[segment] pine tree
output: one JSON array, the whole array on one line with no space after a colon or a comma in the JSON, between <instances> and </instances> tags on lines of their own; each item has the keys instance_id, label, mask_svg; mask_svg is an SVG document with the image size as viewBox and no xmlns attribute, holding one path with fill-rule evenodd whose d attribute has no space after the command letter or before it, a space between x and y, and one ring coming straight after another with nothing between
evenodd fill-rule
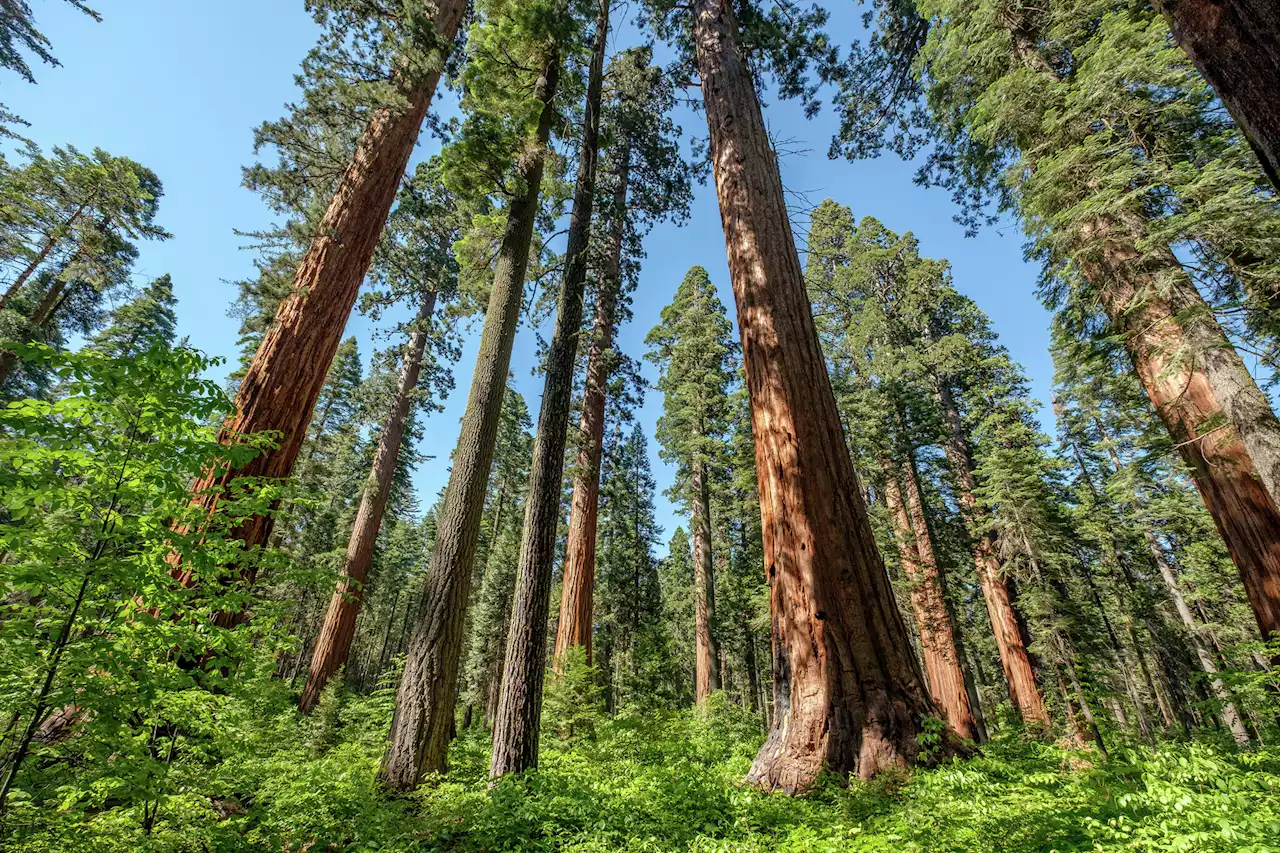
<instances>
[{"instance_id":1,"label":"pine tree","mask_svg":"<svg viewBox=\"0 0 1280 853\"><path fill-rule=\"evenodd\" d=\"M138 355L155 344L172 345L175 339L176 327L176 301L170 276L164 275L150 283L137 297L115 309L111 315L110 324L91 338L84 349L104 354L111 358L126 358Z\"/></svg>"},{"instance_id":2,"label":"pine tree","mask_svg":"<svg viewBox=\"0 0 1280 853\"><path fill-rule=\"evenodd\" d=\"M664 459L677 463L678 473L672 496L682 502L689 514L693 545L697 665L695 687L696 702L701 705L712 692L721 688L719 649L712 628L715 618L715 584L711 506L712 479L725 454L730 385L734 375L734 352L728 319L705 269L695 266L686 275L671 304L662 310L662 322L647 335L648 358L661 368L657 386L665 399L657 433Z\"/></svg>"}]
</instances>

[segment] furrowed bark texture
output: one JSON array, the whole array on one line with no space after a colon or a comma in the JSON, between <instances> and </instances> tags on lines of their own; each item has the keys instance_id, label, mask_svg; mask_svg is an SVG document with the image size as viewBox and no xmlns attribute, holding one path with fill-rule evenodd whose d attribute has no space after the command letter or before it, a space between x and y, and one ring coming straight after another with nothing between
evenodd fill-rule
<instances>
[{"instance_id":1,"label":"furrowed bark texture","mask_svg":"<svg viewBox=\"0 0 1280 853\"><path fill-rule=\"evenodd\" d=\"M995 638L1012 703L1024 722L1050 728L1051 720L1037 684L1019 615L1014 607L1008 584L1003 574L995 531L984 524L977 506L974 464L954 397L945 383L935 381L935 391L945 422L944 447L956 484L962 518L973 540L975 566Z\"/></svg>"},{"instance_id":2,"label":"furrowed bark texture","mask_svg":"<svg viewBox=\"0 0 1280 853\"><path fill-rule=\"evenodd\" d=\"M1177 445L1239 571L1263 638L1280 629L1280 513L1268 487L1275 460L1273 441L1277 419L1201 297L1171 257L1144 258L1116 222L1100 218L1084 228L1083 237L1102 248L1080 265L1085 277L1099 287L1102 305L1116 330L1125 335L1125 345L1148 397Z\"/></svg>"},{"instance_id":3,"label":"furrowed bark texture","mask_svg":"<svg viewBox=\"0 0 1280 853\"><path fill-rule=\"evenodd\" d=\"M774 725L747 778L764 789L807 790L823 769L865 777L915 761L922 718L935 714L875 545L843 434L808 300L774 152L770 146L752 76L737 46L738 28L730 0L697 0L694 6L697 57L710 134L710 145L751 401L767 575L771 588L775 689Z\"/></svg>"},{"instance_id":4,"label":"furrowed bark texture","mask_svg":"<svg viewBox=\"0 0 1280 853\"><path fill-rule=\"evenodd\" d=\"M596 295L591 343L589 351L578 443L562 591L554 656L558 667L571 646L583 646L588 664L592 662L593 613L600 474L607 397L608 367L606 356L612 345L616 322L616 304L621 281L621 255L625 230L625 214L630 158L626 151L621 159L621 172L612 210L616 212L609 224L607 267Z\"/></svg>"},{"instance_id":5,"label":"furrowed bark texture","mask_svg":"<svg viewBox=\"0 0 1280 853\"><path fill-rule=\"evenodd\" d=\"M895 525L895 533L906 540L899 548L915 548L915 560L903 562L911 586L910 599L920 633L927 676L933 699L955 732L964 738L975 741L979 739L973 708L970 702L951 617L944 596L943 579L928 528L917 476L910 460L901 464L902 481L905 485L905 507L896 479L887 479L886 497Z\"/></svg>"},{"instance_id":6,"label":"furrowed bark texture","mask_svg":"<svg viewBox=\"0 0 1280 853\"><path fill-rule=\"evenodd\" d=\"M1280 190L1280 68L1280 5L1273 0L1153 0L1153 5L1164 14L1177 41L1212 86L1255 150L1264 170L1276 189Z\"/></svg>"},{"instance_id":7,"label":"furrowed bark texture","mask_svg":"<svg viewBox=\"0 0 1280 853\"><path fill-rule=\"evenodd\" d=\"M695 461L691 471L693 554L695 610L695 700L698 705L702 705L712 692L721 688L720 657L718 645L711 632L711 625L714 619L714 570L711 537L710 510L710 496L705 467L701 461Z\"/></svg>"},{"instance_id":8,"label":"furrowed bark texture","mask_svg":"<svg viewBox=\"0 0 1280 853\"><path fill-rule=\"evenodd\" d=\"M552 105L559 74L558 60L547 64L537 83L535 97L544 105L531 150L524 153L517 173L522 192L510 201L506 226L494 269L494 278L470 393L444 501L439 517L436 540L402 678L398 688L390 742L379 776L382 786L395 793L414 790L425 773L443 771L454 718L460 658L476 548L522 296L530 246L537 216L545 156L555 109Z\"/></svg>"},{"instance_id":9,"label":"furrowed bark texture","mask_svg":"<svg viewBox=\"0 0 1280 853\"><path fill-rule=\"evenodd\" d=\"M384 424L375 456L360 502L336 590L331 598L311 660L308 678L299 702L300 711L307 714L315 706L324 687L337 670L347 663L376 542L390 494L414 392L418 383L427 341L427 326L435 307L436 293L432 291L425 295L405 350L397 391Z\"/></svg>"},{"instance_id":10,"label":"furrowed bark texture","mask_svg":"<svg viewBox=\"0 0 1280 853\"><path fill-rule=\"evenodd\" d=\"M536 768L546 659L547 622L560 512L568 422L572 403L573 376L582 320L584 291L595 186L601 96L609 21L609 0L600 0L588 81L580 157L566 250L566 269L558 299L556 321L547 356L544 387L532 457L528 495L507 650L497 714L494 723L490 778Z\"/></svg>"},{"instance_id":11,"label":"furrowed bark texture","mask_svg":"<svg viewBox=\"0 0 1280 853\"><path fill-rule=\"evenodd\" d=\"M223 488L232 480L243 476L281 478L290 476L324 382L404 173L441 74L434 70L406 95L409 104L402 111L383 107L374 112L358 142L353 157L316 230L316 236L296 269L292 293L284 299L238 389L235 414L220 428L219 443L234 444L243 436L266 431L278 433L279 446L233 471L218 470L198 480L193 487L193 502L212 514L217 508ZM434 23L441 45L452 45L467 4L464 0L440 0ZM267 545L273 521L269 516L254 516L234 534L250 547ZM177 565L173 573L186 585L193 579Z\"/></svg>"}]
</instances>

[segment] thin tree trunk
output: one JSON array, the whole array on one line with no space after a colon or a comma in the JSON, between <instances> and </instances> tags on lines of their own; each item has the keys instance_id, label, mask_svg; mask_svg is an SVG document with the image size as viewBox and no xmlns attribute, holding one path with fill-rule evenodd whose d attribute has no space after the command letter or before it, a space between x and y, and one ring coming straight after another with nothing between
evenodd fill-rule
<instances>
[{"instance_id":1,"label":"thin tree trunk","mask_svg":"<svg viewBox=\"0 0 1280 853\"><path fill-rule=\"evenodd\" d=\"M501 694L495 723L490 771L491 779L537 767L550 596L558 528L561 516L565 448L572 397L574 368L582 323L583 301L594 198L603 71L609 27L609 0L600 0L589 74L579 165L567 242L565 273L557 302L556 320L546 359L544 387L532 457L523 532Z\"/></svg>"},{"instance_id":2,"label":"thin tree trunk","mask_svg":"<svg viewBox=\"0 0 1280 853\"><path fill-rule=\"evenodd\" d=\"M64 295L69 289L68 283L60 276L54 276L51 284L42 296L29 321L32 327L36 329L42 329L64 301ZM3 386L17 365L18 358L16 353L8 350L0 350L0 386Z\"/></svg>"},{"instance_id":3,"label":"thin tree trunk","mask_svg":"<svg viewBox=\"0 0 1280 853\"><path fill-rule=\"evenodd\" d=\"M696 460L692 465L690 489L693 512L691 520L693 553L695 617L695 703L701 706L710 694L721 688L718 647L710 629L714 618L714 573L710 521L710 499L704 464Z\"/></svg>"},{"instance_id":4,"label":"thin tree trunk","mask_svg":"<svg viewBox=\"0 0 1280 853\"><path fill-rule=\"evenodd\" d=\"M65 222L58 224L48 236L35 256L0 296L0 310L6 308L11 301L64 237L68 231L96 198L96 194L77 207ZM84 250L82 245L76 254ZM104 224L109 220L104 219Z\"/></svg>"},{"instance_id":5,"label":"thin tree trunk","mask_svg":"<svg viewBox=\"0 0 1280 853\"><path fill-rule=\"evenodd\" d=\"M977 741L978 736L955 641L952 623L944 599L936 558L925 522L919 489L909 463L904 462L898 470L887 457L883 462L885 481L884 492L904 572L909 584L909 597L919 632L926 673L932 697L954 731L962 737ZM906 501L898 478L899 470L906 485Z\"/></svg>"},{"instance_id":6,"label":"thin tree trunk","mask_svg":"<svg viewBox=\"0 0 1280 853\"><path fill-rule=\"evenodd\" d=\"M766 569L770 581L775 683L774 725L747 778L761 788L800 791L811 787L823 769L867 778L881 770L908 765L918 757L922 718L936 714L879 557L846 445L812 315L779 174L750 72L738 44L738 26L730 0L696 0L693 9L697 58L709 129L711 154L735 297L751 406Z\"/></svg>"},{"instance_id":7,"label":"thin tree trunk","mask_svg":"<svg viewBox=\"0 0 1280 853\"><path fill-rule=\"evenodd\" d=\"M282 302L238 388L235 413L220 429L219 443L236 444L244 436L269 431L279 434L279 446L234 471L217 464L193 486L193 502L211 514L217 509L223 487L239 476L282 478L291 474L317 401L400 184L443 69L446 51L451 47L467 5L466 0L440 0L433 20L441 50L434 67L404 93L407 103L403 108L382 107L373 112L356 146L355 152L316 230L316 235L295 271L292 292ZM271 515L250 517L234 534L250 548L267 544L272 525ZM185 585L193 581L189 570L183 570L174 556L174 574Z\"/></svg>"},{"instance_id":8,"label":"thin tree trunk","mask_svg":"<svg viewBox=\"0 0 1280 853\"><path fill-rule=\"evenodd\" d=\"M609 367L606 356L612 344L616 321L616 305L621 282L621 260L626 222L626 201L629 181L630 153L628 146L621 158L621 173L613 201L608 240L609 244L607 266L596 294L591 344L589 350L578 444L562 592L554 656L558 670L570 645L583 646L588 664L592 661L593 610L600 474L600 462L602 454Z\"/></svg>"},{"instance_id":9,"label":"thin tree trunk","mask_svg":"<svg viewBox=\"0 0 1280 853\"><path fill-rule=\"evenodd\" d=\"M1153 5L1164 13L1175 38L1214 89L1255 150L1264 170L1276 188L1280 191L1280 106L1276 97L1280 89L1280 6L1272 0L1154 0Z\"/></svg>"},{"instance_id":10,"label":"thin tree trunk","mask_svg":"<svg viewBox=\"0 0 1280 853\"><path fill-rule=\"evenodd\" d=\"M405 348L398 387L382 430L378 446L356 515L336 590L331 598L311 660L308 678L299 702L300 711L307 714L315 706L328 680L346 663L354 637L356 621L363 601L364 589L401 452L402 441L408 423L413 394L417 387L428 338L428 326L435 307L437 292L429 290L424 296Z\"/></svg>"},{"instance_id":11,"label":"thin tree trunk","mask_svg":"<svg viewBox=\"0 0 1280 853\"><path fill-rule=\"evenodd\" d=\"M935 379L935 394L943 414L945 427L943 445L955 481L962 518L972 538L976 570L993 630L1012 703L1024 722L1050 728L1051 720L1036 682L1030 656L999 557L996 532L981 519L977 503L974 465L959 412L950 389L945 383Z\"/></svg>"},{"instance_id":12,"label":"thin tree trunk","mask_svg":"<svg viewBox=\"0 0 1280 853\"><path fill-rule=\"evenodd\" d=\"M406 663L397 693L390 743L379 776L382 786L395 793L415 790L423 774L444 770L456 702L459 662L474 559L518 318L531 241L537 217L544 164L554 113L553 101L559 76L559 57L553 57L542 71L535 88L535 97L543 106L531 148L521 158L517 179L523 191L509 202L506 227L495 264L493 284L470 393L437 530L436 541Z\"/></svg>"}]
</instances>

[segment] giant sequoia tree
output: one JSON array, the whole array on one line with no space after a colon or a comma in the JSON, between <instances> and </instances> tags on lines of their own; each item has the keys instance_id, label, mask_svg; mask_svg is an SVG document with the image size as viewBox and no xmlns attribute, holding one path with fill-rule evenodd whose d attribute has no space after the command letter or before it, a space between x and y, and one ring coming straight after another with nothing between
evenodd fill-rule
<instances>
[{"instance_id":1,"label":"giant sequoia tree","mask_svg":"<svg viewBox=\"0 0 1280 853\"><path fill-rule=\"evenodd\" d=\"M306 63L312 72L323 69L313 102L335 104L366 117L365 123L304 254L293 272L290 293L281 303L238 387L235 415L224 424L220 439L224 445L239 441L243 435L269 431L277 435L278 447L244 467L215 473L194 484L194 500L213 512L229 480L244 476L287 477L292 472L325 377L369 266L466 8L465 0L441 0L438 5L420 0L387 0L378 3L340 2L317 4L316 15L326 32ZM249 547L265 545L271 532L271 517L266 515L247 519L241 532Z\"/></svg>"},{"instance_id":2,"label":"giant sequoia tree","mask_svg":"<svg viewBox=\"0 0 1280 853\"><path fill-rule=\"evenodd\" d=\"M755 4L721 0L698 0L688 12L710 135L710 153L724 228L751 404L763 529L765 565L772 587L776 712L771 733L748 776L761 787L800 790L812 786L822 768L864 776L915 761L923 718L935 713L880 562L849 456L809 305L775 153L765 127L753 68L746 63L739 13L752 13L755 34L800 37L812 34L824 15L796 16L790 3L762 22ZM784 94L804 89L795 67L781 74ZM772 55L808 57L820 40Z\"/></svg>"}]
</instances>

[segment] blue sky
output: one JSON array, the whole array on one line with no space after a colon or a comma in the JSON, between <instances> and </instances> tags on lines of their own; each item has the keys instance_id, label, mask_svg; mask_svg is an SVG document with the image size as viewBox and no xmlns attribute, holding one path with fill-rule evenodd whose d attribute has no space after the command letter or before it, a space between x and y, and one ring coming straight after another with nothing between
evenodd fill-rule
<instances>
[{"instance_id":1,"label":"blue sky","mask_svg":"<svg viewBox=\"0 0 1280 853\"><path fill-rule=\"evenodd\" d=\"M165 243L143 245L136 271L139 283L169 272L179 299L179 333L205 352L234 360L237 322L226 314L235 294L234 281L253 275L252 256L234 232L265 227L272 217L254 193L240 187L240 168L252 162L252 129L264 120L276 118L297 94L293 75L317 33L300 0L223 0L217 4L167 0L103 0L95 5L105 18L99 25L63 3L36 2L37 19L63 66L35 68L38 84L31 87L7 73L0 81L0 101L32 124L26 134L45 148L68 143L131 157L156 171L166 187L158 221L175 236ZM796 104L771 101L765 113L776 137L793 138L810 153L782 158L783 179L788 188L817 203L828 196L850 207L856 217L873 215L898 232L914 231L925 255L951 260L956 285L990 315L1001 340L1028 372L1036 398L1048 401L1053 368L1047 352L1049 317L1033 296L1037 270L1022 260L1022 233L1013 221L985 230L976 238L965 238L947 193L913 185L914 167L891 156L868 162L831 161L824 156L836 122L829 112L807 121ZM632 322L619 332L619 347L636 357L643 355L643 340L691 265L704 265L719 288L724 304L733 306L714 187L697 185L690 218L682 228L661 224L650 234ZM469 385L479 328L476 324L455 370L456 387L443 412L430 417L421 451L436 458L421 465L415 478L424 509L443 485ZM523 326L516 343L512 371L536 418L542 379L532 375L536 330ZM855 3L836 2L830 32L837 42L848 43L860 29ZM389 342L358 315L348 329L361 338L364 355ZM687 138L706 135L705 119L686 107L676 117ZM638 417L650 436L661 409L661 395L651 390ZM668 535L683 521L667 500L658 495L658 520ZM669 486L673 473L650 449L660 490ZM424 136L416 156L422 159L438 151L438 142ZM630 26L612 40L613 50L629 47ZM452 96L442 93L437 108L452 111Z\"/></svg>"}]
</instances>

